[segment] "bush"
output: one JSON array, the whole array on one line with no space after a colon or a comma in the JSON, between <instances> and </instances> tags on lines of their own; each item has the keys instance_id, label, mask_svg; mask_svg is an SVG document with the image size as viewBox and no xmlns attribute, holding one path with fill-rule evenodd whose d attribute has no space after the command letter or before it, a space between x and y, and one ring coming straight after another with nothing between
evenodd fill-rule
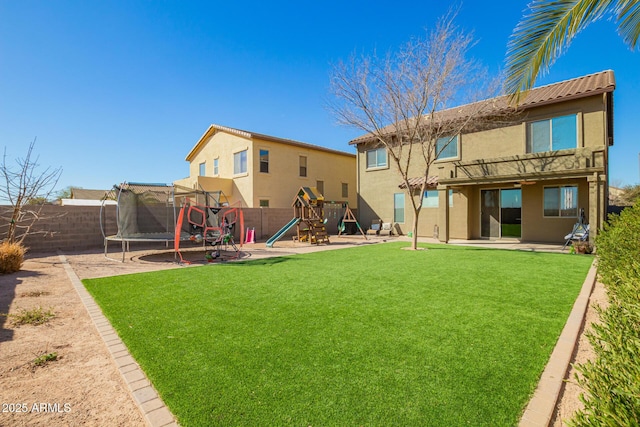
<instances>
[{"instance_id":1,"label":"bush","mask_svg":"<svg viewBox=\"0 0 640 427\"><path fill-rule=\"evenodd\" d=\"M585 406L584 410L577 412L570 424L576 426L640 426L640 332L640 201L631 208L624 209L619 216L612 216L602 232L597 236L596 243L598 250L598 269L601 281L606 287L609 299L609 306L605 309L599 308L600 323L594 326L593 331L588 337L593 346L596 358L592 361L575 367L583 376L578 382L585 392L582 397Z\"/></svg>"},{"instance_id":2,"label":"bush","mask_svg":"<svg viewBox=\"0 0 640 427\"><path fill-rule=\"evenodd\" d=\"M21 244L15 243L10 243L5 241L5 242L0 243L0 274L7 274L19 271L21 268L23 263L26 250Z\"/></svg>"},{"instance_id":3,"label":"bush","mask_svg":"<svg viewBox=\"0 0 640 427\"><path fill-rule=\"evenodd\" d=\"M589 254L593 253L594 246L589 242L587 241L576 241L572 243L572 253L585 254Z\"/></svg>"},{"instance_id":4,"label":"bush","mask_svg":"<svg viewBox=\"0 0 640 427\"><path fill-rule=\"evenodd\" d=\"M51 309L44 310L43 308L39 306L29 310L24 309L20 309L20 312L16 314L9 314L10 319L11 318L13 325L17 326L24 325L32 325L37 326L49 322L55 315Z\"/></svg>"}]
</instances>

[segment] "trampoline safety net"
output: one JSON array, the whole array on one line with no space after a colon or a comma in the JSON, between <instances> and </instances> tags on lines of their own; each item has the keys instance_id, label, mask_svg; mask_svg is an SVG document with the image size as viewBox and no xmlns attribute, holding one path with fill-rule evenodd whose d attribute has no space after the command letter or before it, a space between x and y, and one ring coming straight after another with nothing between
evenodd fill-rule
<instances>
[{"instance_id":1,"label":"trampoline safety net","mask_svg":"<svg viewBox=\"0 0 640 427\"><path fill-rule=\"evenodd\" d=\"M225 198L222 192L206 192L173 185L157 184L130 183L126 182L115 186L106 198L117 201L116 210L117 233L108 237L105 233L104 203L101 212L101 228L105 243L105 256L107 251L106 242L110 241L133 242L174 241L176 236L175 229L178 212L185 200L190 200L207 205L214 206L224 203L220 198ZM181 239L188 239L190 235L189 224L185 223L180 233Z\"/></svg>"}]
</instances>

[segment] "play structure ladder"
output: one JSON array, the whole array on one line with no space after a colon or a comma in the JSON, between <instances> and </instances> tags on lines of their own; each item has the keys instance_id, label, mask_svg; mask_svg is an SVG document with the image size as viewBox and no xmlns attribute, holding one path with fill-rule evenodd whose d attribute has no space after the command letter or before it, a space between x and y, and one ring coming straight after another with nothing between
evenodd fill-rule
<instances>
[{"instance_id":1,"label":"play structure ladder","mask_svg":"<svg viewBox=\"0 0 640 427\"><path fill-rule=\"evenodd\" d=\"M309 229L310 243L318 244L323 243L329 243L329 237L327 233L324 221L308 221Z\"/></svg>"}]
</instances>

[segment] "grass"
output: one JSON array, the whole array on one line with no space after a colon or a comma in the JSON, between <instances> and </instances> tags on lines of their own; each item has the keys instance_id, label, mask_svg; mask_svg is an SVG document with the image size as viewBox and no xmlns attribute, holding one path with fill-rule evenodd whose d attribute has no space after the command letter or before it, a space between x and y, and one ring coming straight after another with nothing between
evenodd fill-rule
<instances>
[{"instance_id":1,"label":"grass","mask_svg":"<svg viewBox=\"0 0 640 427\"><path fill-rule=\"evenodd\" d=\"M311 426L330 425L434 425L515 426L554 347L593 258L589 257L431 245L427 251L403 251L400 244L386 244L269 259L89 280L84 282L182 426L214 425Z\"/></svg>"},{"instance_id":2,"label":"grass","mask_svg":"<svg viewBox=\"0 0 640 427\"><path fill-rule=\"evenodd\" d=\"M501 226L501 237L517 237L517 238L521 237L521 224L508 224L502 223Z\"/></svg>"}]
</instances>

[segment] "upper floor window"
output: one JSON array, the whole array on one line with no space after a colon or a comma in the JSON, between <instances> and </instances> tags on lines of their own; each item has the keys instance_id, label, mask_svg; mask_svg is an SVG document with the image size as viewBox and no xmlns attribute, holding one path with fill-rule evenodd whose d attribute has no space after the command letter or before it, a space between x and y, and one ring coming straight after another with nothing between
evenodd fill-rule
<instances>
[{"instance_id":1,"label":"upper floor window","mask_svg":"<svg viewBox=\"0 0 640 427\"><path fill-rule=\"evenodd\" d=\"M259 149L260 163L260 172L268 173L269 171L269 152L270 151L261 149L260 151Z\"/></svg>"},{"instance_id":2,"label":"upper floor window","mask_svg":"<svg viewBox=\"0 0 640 427\"><path fill-rule=\"evenodd\" d=\"M387 153L384 147L379 148L366 151L366 167L367 169L383 167L387 167Z\"/></svg>"},{"instance_id":3,"label":"upper floor window","mask_svg":"<svg viewBox=\"0 0 640 427\"><path fill-rule=\"evenodd\" d=\"M199 164L199 176L205 176L206 170L206 162L203 162Z\"/></svg>"},{"instance_id":4,"label":"upper floor window","mask_svg":"<svg viewBox=\"0 0 640 427\"><path fill-rule=\"evenodd\" d=\"M343 198L348 198L349 194L348 187L348 183L342 183L342 193L341 193Z\"/></svg>"},{"instance_id":5,"label":"upper floor window","mask_svg":"<svg viewBox=\"0 0 640 427\"><path fill-rule=\"evenodd\" d=\"M306 177L307 175L307 157L305 156L300 156L299 159L299 176L302 177Z\"/></svg>"},{"instance_id":6,"label":"upper floor window","mask_svg":"<svg viewBox=\"0 0 640 427\"><path fill-rule=\"evenodd\" d=\"M458 135L452 137L450 136L438 138L436 141L436 159L441 160L439 159L458 158Z\"/></svg>"},{"instance_id":7,"label":"upper floor window","mask_svg":"<svg viewBox=\"0 0 640 427\"><path fill-rule=\"evenodd\" d=\"M578 186L561 186L559 187L544 187L544 217L578 217Z\"/></svg>"},{"instance_id":8,"label":"upper floor window","mask_svg":"<svg viewBox=\"0 0 640 427\"><path fill-rule=\"evenodd\" d=\"M234 154L234 174L238 174L247 173L247 150L243 150Z\"/></svg>"},{"instance_id":9,"label":"upper floor window","mask_svg":"<svg viewBox=\"0 0 640 427\"><path fill-rule=\"evenodd\" d=\"M577 146L577 116L574 114L550 119L533 122L528 124L527 141L527 153L533 153L553 151L576 148Z\"/></svg>"},{"instance_id":10,"label":"upper floor window","mask_svg":"<svg viewBox=\"0 0 640 427\"><path fill-rule=\"evenodd\" d=\"M213 159L213 174L214 176L218 176L219 174L219 159L217 158L215 159Z\"/></svg>"}]
</instances>

